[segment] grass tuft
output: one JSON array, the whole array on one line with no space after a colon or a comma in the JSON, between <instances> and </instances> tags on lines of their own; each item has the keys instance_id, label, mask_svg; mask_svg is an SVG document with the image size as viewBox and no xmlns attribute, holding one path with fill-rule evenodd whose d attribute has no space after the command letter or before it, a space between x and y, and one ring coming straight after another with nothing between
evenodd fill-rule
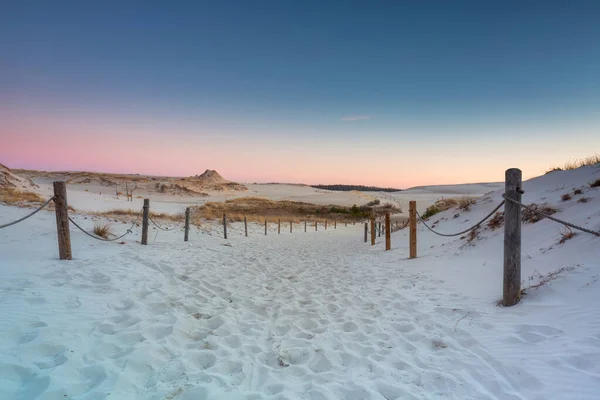
<instances>
[{"instance_id":1,"label":"grass tuft","mask_svg":"<svg viewBox=\"0 0 600 400\"><path fill-rule=\"evenodd\" d=\"M557 213L558 209L552 207L545 203L540 205L536 204L531 205L533 209L525 208L522 209L522 221L526 223L535 223L545 218L544 217L536 213L536 211L541 212L545 214L550 215Z\"/></svg>"},{"instance_id":2,"label":"grass tuft","mask_svg":"<svg viewBox=\"0 0 600 400\"><path fill-rule=\"evenodd\" d=\"M590 200L590 198L586 197L582 197L577 200L578 203L588 203Z\"/></svg>"},{"instance_id":3,"label":"grass tuft","mask_svg":"<svg viewBox=\"0 0 600 400\"><path fill-rule=\"evenodd\" d=\"M487 225L490 229L494 230L499 228L503 225L504 221L504 212L499 211L495 213L495 214L489 221Z\"/></svg>"},{"instance_id":4,"label":"grass tuft","mask_svg":"<svg viewBox=\"0 0 600 400\"><path fill-rule=\"evenodd\" d=\"M93 233L98 236L107 239L112 234L110 224L106 223L102 223L96 222L94 224Z\"/></svg>"},{"instance_id":5,"label":"grass tuft","mask_svg":"<svg viewBox=\"0 0 600 400\"><path fill-rule=\"evenodd\" d=\"M568 227L564 227L566 228L565 230L560 232L561 236L561 238L559 241L560 244L562 244L566 242L568 240L572 238L577 234Z\"/></svg>"},{"instance_id":6,"label":"grass tuft","mask_svg":"<svg viewBox=\"0 0 600 400\"><path fill-rule=\"evenodd\" d=\"M566 193L562 195L561 198L562 201L568 201L572 199L572 197L570 193Z\"/></svg>"},{"instance_id":7,"label":"grass tuft","mask_svg":"<svg viewBox=\"0 0 600 400\"><path fill-rule=\"evenodd\" d=\"M600 179L598 179L595 181L590 183L589 186L592 188L600 187Z\"/></svg>"},{"instance_id":8,"label":"grass tuft","mask_svg":"<svg viewBox=\"0 0 600 400\"><path fill-rule=\"evenodd\" d=\"M574 195L580 195L584 192L580 189L575 189L573 192Z\"/></svg>"}]
</instances>

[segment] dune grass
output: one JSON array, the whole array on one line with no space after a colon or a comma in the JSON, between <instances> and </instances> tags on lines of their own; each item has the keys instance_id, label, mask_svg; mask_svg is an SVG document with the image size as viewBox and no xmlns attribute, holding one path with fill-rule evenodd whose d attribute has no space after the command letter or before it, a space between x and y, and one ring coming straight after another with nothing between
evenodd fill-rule
<instances>
[{"instance_id":1,"label":"dune grass","mask_svg":"<svg viewBox=\"0 0 600 400\"><path fill-rule=\"evenodd\" d=\"M98 236L107 239L112 233L110 224L106 223L102 223L96 222L94 224L93 233Z\"/></svg>"},{"instance_id":2,"label":"dune grass","mask_svg":"<svg viewBox=\"0 0 600 400\"><path fill-rule=\"evenodd\" d=\"M438 200L432 205L428 207L422 216L424 220L443 211L456 207L464 211L469 211L471 206L475 204L476 200L472 197L462 196L464 197L450 198L443 198Z\"/></svg>"},{"instance_id":3,"label":"dune grass","mask_svg":"<svg viewBox=\"0 0 600 400\"><path fill-rule=\"evenodd\" d=\"M235 222L243 221L245 216L249 222L264 223L265 219L270 223L282 222L288 224L288 222L299 223L305 220L322 222L326 220L353 221L383 214L387 212L395 213L401 210L391 204L364 206L359 207L355 205L351 207L332 205L320 205L309 203L285 200L277 201L265 198L255 197L243 197L220 202L208 202L201 206L192 207L193 214L198 218L206 220L220 220L226 213L228 221Z\"/></svg>"},{"instance_id":4,"label":"dune grass","mask_svg":"<svg viewBox=\"0 0 600 400\"><path fill-rule=\"evenodd\" d=\"M566 162L563 165L551 167L550 169L546 171L546 174L556 171L562 171L573 170L585 166L594 166L600 164L600 154L596 154L580 159Z\"/></svg>"},{"instance_id":5,"label":"dune grass","mask_svg":"<svg viewBox=\"0 0 600 400\"><path fill-rule=\"evenodd\" d=\"M11 188L7 188L3 189L0 189L0 201L7 204L30 203L44 203L47 199L42 198L41 196L33 192L21 191Z\"/></svg>"}]
</instances>

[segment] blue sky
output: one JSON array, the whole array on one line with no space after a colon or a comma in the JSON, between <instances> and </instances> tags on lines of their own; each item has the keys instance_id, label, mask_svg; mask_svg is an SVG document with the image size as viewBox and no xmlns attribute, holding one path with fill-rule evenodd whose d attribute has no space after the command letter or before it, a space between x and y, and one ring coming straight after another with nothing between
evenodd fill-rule
<instances>
[{"instance_id":1,"label":"blue sky","mask_svg":"<svg viewBox=\"0 0 600 400\"><path fill-rule=\"evenodd\" d=\"M367 149L440 155L447 148L461 147L466 155L496 150L501 139L519 140L520 147L536 152L536 141L553 138L554 146L544 145L554 158L541 154L536 164L526 160L531 176L552 163L586 155L594 138L600 138L600 2L512 1L495 2L427 1L312 1L58 2L4 2L0 10L0 106L0 116L10 117L10 124L0 125L0 133L7 138L48 136L53 130L26 125L28 120L40 120L57 126L76 125L74 134L97 140L97 124L107 123L116 137L132 139L147 134L163 140L174 137L182 147L188 140L213 139L212 145L219 146L217 138L224 137L223 148L238 140L252 146L290 152L317 148L320 175L302 175L302 158L279 175L275 166L253 174L231 165L211 165L239 178L336 181L349 180L340 171L327 175L327 169L335 169L327 154L336 150L357 158ZM347 175L393 185L498 179L506 166L496 159L487 174L469 172L466 166L411 182L392 177L370 178L365 169L406 168L398 159L369 166L359 162ZM0 157L25 168L32 163L26 154L5 154L0 149ZM64 163L48 160L46 168L86 169L86 165ZM210 154L199 144L198 152L210 161ZM187 174L184 165L173 173Z\"/></svg>"}]
</instances>

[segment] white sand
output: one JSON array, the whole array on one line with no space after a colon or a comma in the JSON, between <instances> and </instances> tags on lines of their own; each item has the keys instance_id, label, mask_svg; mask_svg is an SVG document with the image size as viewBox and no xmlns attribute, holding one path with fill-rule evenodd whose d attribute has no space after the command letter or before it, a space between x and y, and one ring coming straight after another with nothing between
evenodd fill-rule
<instances>
[{"instance_id":1,"label":"white sand","mask_svg":"<svg viewBox=\"0 0 600 400\"><path fill-rule=\"evenodd\" d=\"M58 261L53 213L43 212L20 224L0 231L0 399L414 399L597 399L600 388L599 238L582 233L559 245L561 226L546 220L523 226L523 278L525 285L536 283L551 272L566 268L556 279L528 293L517 307L497 308L502 288L502 230L483 230L475 242L437 237L419 227L419 259L407 260L407 231L396 232L392 237L393 251L385 252L380 238L374 248L362 242L362 225L304 233L302 227L264 237L261 226L252 226L250 237L244 238L238 223L227 241L194 230L186 244L179 228L169 232L151 230L149 247L138 245L139 229L122 244L98 242L72 230L74 261ZM553 173L524 183L526 203L546 201L562 208L557 216L600 231L600 189L587 188L587 182L600 178L600 168ZM481 218L501 200L499 191L480 199L472 210L452 219L456 209L437 215L430 221L443 233L459 230ZM111 201L93 194L71 191L68 197L91 209ZM560 195L582 186L589 203L561 202ZM0 205L0 223L15 219L27 210ZM93 219L77 214L76 219L89 229ZM116 233L127 227L114 225Z\"/></svg>"}]
</instances>

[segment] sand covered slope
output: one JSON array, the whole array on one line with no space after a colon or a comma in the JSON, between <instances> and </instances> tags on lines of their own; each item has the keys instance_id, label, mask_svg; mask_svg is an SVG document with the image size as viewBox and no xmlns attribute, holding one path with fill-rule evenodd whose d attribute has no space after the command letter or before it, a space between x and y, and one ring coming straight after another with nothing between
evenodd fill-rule
<instances>
[{"instance_id":1,"label":"sand covered slope","mask_svg":"<svg viewBox=\"0 0 600 400\"><path fill-rule=\"evenodd\" d=\"M96 241L73 229L72 234L74 261L57 261L54 214L43 211L31 219L0 232L0 377L0 399L331 399L596 399L600 388L599 236L579 233L562 242L566 229L549 220L523 224L522 277L525 294L521 303L508 309L496 306L502 291L502 226L485 226L473 237L442 238L419 226L419 258L407 260L408 238L405 230L392 234L392 251L385 252L382 238L372 247L362 242L362 225L304 232L301 226L264 236L263 226L251 225L247 239L240 224L232 224L226 241L218 224L206 228L210 235L194 228L186 244L179 224L171 224L168 232L151 228L149 246L138 245L139 227L121 244ZM557 172L525 182L525 203L545 203L560 210L554 215L591 229L600 230L600 188L589 185L600 177L600 168L588 167L573 171ZM441 232L462 230L485 215L501 201L501 191L495 191L479 199L468 211L448 210L429 219ZM1 223L21 216L24 210L0 205ZM73 218L89 230L93 225L92 218L80 213ZM127 226L115 223L112 230L121 234Z\"/></svg>"},{"instance_id":2,"label":"sand covered slope","mask_svg":"<svg viewBox=\"0 0 600 400\"><path fill-rule=\"evenodd\" d=\"M2 164L0 164L0 189L11 189L23 191L33 191L39 187L31 180L18 175Z\"/></svg>"}]
</instances>

